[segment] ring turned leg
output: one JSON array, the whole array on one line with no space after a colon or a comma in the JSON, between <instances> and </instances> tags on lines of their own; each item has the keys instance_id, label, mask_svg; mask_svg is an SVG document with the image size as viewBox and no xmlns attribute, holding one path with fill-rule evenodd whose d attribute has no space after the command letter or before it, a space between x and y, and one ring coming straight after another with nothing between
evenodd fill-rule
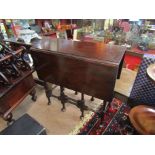
<instances>
[{"instance_id":1,"label":"ring turned leg","mask_svg":"<svg viewBox=\"0 0 155 155\"><path fill-rule=\"evenodd\" d=\"M103 107L100 117L101 117L101 121L102 123L104 119L104 115L107 111L109 106L109 102L107 101L103 101Z\"/></svg>"},{"instance_id":2,"label":"ring turned leg","mask_svg":"<svg viewBox=\"0 0 155 155\"><path fill-rule=\"evenodd\" d=\"M80 118L82 119L84 116L84 94L82 92L81 97L81 114Z\"/></svg>"},{"instance_id":3,"label":"ring turned leg","mask_svg":"<svg viewBox=\"0 0 155 155\"><path fill-rule=\"evenodd\" d=\"M35 87L30 94L32 97L31 99L34 101L38 100L37 99L36 91Z\"/></svg>"},{"instance_id":4,"label":"ring turned leg","mask_svg":"<svg viewBox=\"0 0 155 155\"><path fill-rule=\"evenodd\" d=\"M66 109L65 104L67 101L67 97L64 93L64 88L60 86L60 97L59 98L62 104L62 109L60 110L64 112Z\"/></svg>"},{"instance_id":5,"label":"ring turned leg","mask_svg":"<svg viewBox=\"0 0 155 155\"><path fill-rule=\"evenodd\" d=\"M52 96L52 91L46 82L45 81L44 85L46 96L48 100L48 105L52 104L51 103L50 97Z\"/></svg>"},{"instance_id":6,"label":"ring turned leg","mask_svg":"<svg viewBox=\"0 0 155 155\"><path fill-rule=\"evenodd\" d=\"M77 101L77 105L80 109L81 113L80 119L83 119L84 115L84 111L86 106L85 107L84 94L82 92L81 96L81 100Z\"/></svg>"}]
</instances>

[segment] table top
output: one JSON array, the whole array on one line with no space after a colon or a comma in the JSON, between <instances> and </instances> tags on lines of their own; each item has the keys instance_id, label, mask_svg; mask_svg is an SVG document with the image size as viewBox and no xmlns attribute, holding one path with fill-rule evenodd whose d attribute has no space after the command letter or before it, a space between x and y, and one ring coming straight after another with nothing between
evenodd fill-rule
<instances>
[{"instance_id":1,"label":"table top","mask_svg":"<svg viewBox=\"0 0 155 155\"><path fill-rule=\"evenodd\" d=\"M32 43L31 44L27 44L19 42L18 43L16 39L11 39L5 40L5 41L22 45L32 46L31 49L34 50L34 49L41 50L48 52L52 52L61 54L66 55L73 56L86 59L92 61L94 61L100 63L109 63L115 65L121 64L120 63L125 53L126 49L125 47L114 45L105 44L101 42L93 42L75 41L63 39L59 39L47 37L42 37L41 41L40 39L39 39L32 41Z\"/></svg>"},{"instance_id":2,"label":"table top","mask_svg":"<svg viewBox=\"0 0 155 155\"><path fill-rule=\"evenodd\" d=\"M31 49L32 51L37 49L45 52L50 52L60 54L77 57L82 58L89 60L94 61L101 63L108 63L116 65L119 64L123 57L125 53L126 48L121 46L115 45L110 45L97 42L98 43L88 42L76 41L61 39L57 39L48 37L44 37L40 40L39 40L32 42L32 46Z\"/></svg>"},{"instance_id":3,"label":"table top","mask_svg":"<svg viewBox=\"0 0 155 155\"><path fill-rule=\"evenodd\" d=\"M147 73L150 78L155 82L155 64L151 64L147 69Z\"/></svg>"}]
</instances>

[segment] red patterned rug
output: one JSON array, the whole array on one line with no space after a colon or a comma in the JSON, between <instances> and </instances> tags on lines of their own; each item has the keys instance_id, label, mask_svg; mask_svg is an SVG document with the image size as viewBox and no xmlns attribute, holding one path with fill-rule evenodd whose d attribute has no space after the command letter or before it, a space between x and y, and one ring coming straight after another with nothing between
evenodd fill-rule
<instances>
[{"instance_id":1,"label":"red patterned rug","mask_svg":"<svg viewBox=\"0 0 155 155\"><path fill-rule=\"evenodd\" d=\"M72 134L83 135L129 135L138 134L130 123L129 118L128 120L128 115L130 108L127 104L122 102L119 100L115 98L114 98L112 102L109 106L105 113L103 113L102 106L99 109L96 113L93 113L84 121L82 126L77 129L77 127L72 133Z\"/></svg>"}]
</instances>

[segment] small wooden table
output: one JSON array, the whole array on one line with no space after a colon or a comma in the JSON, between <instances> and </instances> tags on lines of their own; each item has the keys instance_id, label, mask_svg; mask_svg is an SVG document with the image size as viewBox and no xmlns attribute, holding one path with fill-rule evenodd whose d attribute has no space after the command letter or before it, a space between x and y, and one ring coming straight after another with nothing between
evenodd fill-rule
<instances>
[{"instance_id":1,"label":"small wooden table","mask_svg":"<svg viewBox=\"0 0 155 155\"><path fill-rule=\"evenodd\" d=\"M120 75L123 63L123 60L126 48L121 46L104 44L103 43L81 42L62 39L54 39L47 37L45 37L40 40L32 42L32 46L30 51L34 61L34 63L39 79L43 80L43 81L52 83L61 86L61 94L59 98L61 100L64 110L64 104L67 100L65 94L64 96L63 87L76 91L104 100L104 106L106 101L111 102L113 98L114 94L114 88L116 80ZM83 95L80 102L78 102L77 106L80 107L83 117L84 104L84 100ZM49 100L50 95L47 94L46 94Z\"/></svg>"}]
</instances>

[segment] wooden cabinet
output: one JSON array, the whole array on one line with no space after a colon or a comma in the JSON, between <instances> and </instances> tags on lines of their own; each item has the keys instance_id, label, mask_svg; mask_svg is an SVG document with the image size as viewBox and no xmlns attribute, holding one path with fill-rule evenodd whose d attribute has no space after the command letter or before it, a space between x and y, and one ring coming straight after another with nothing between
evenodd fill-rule
<instances>
[{"instance_id":1,"label":"wooden cabinet","mask_svg":"<svg viewBox=\"0 0 155 155\"><path fill-rule=\"evenodd\" d=\"M34 85L35 87L35 83L32 74L33 70L31 69L29 65L26 61L24 57L26 53L27 49L21 46L19 48L17 45L18 50L13 50L7 46L5 44L1 43L2 49L1 48L0 63L0 110L0 114L6 121L11 122L12 120L12 111L26 98L29 94L32 95L32 100L36 100L35 90Z\"/></svg>"},{"instance_id":2,"label":"wooden cabinet","mask_svg":"<svg viewBox=\"0 0 155 155\"><path fill-rule=\"evenodd\" d=\"M32 71L28 71L28 72L23 73L22 77L19 78L14 81L13 85L12 85L8 87L2 88L4 87L0 87L0 115L7 121L12 121L12 112L26 97L30 94L32 95L32 99L35 100L36 100L35 91L35 87L34 89L35 84L32 75Z\"/></svg>"}]
</instances>

